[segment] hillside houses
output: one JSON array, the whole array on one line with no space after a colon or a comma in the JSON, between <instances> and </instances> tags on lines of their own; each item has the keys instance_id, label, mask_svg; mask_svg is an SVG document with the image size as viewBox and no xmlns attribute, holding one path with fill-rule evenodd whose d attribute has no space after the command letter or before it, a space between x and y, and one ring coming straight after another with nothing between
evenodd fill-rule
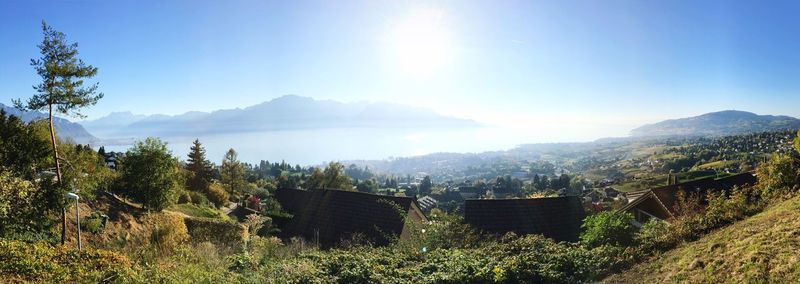
<instances>
[{"instance_id":1,"label":"hillside houses","mask_svg":"<svg viewBox=\"0 0 800 284\"><path fill-rule=\"evenodd\" d=\"M713 176L696 180L680 183L644 190L629 192L628 197L629 203L618 210L630 213L634 216L635 221L635 225L639 226L652 219L669 220L675 217L677 213L675 206L679 200L679 195L687 196L694 195L698 196L701 202L705 202L705 196L712 191L728 191L735 187L739 186L754 185L757 180L753 173L748 172L717 179Z\"/></svg>"}]
</instances>

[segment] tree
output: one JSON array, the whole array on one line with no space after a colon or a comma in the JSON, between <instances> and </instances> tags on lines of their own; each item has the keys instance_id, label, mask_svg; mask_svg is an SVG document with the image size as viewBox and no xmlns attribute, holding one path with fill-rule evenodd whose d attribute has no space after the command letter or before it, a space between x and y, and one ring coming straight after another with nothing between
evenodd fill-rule
<instances>
[{"instance_id":1,"label":"tree","mask_svg":"<svg viewBox=\"0 0 800 284\"><path fill-rule=\"evenodd\" d=\"M44 166L48 156L48 142L37 135L36 123L26 124L16 116L7 115L4 111L0 110L0 166L9 170L29 180L33 180L34 176L38 170Z\"/></svg>"},{"instance_id":2,"label":"tree","mask_svg":"<svg viewBox=\"0 0 800 284\"><path fill-rule=\"evenodd\" d=\"M222 183L233 196L239 196L244 189L245 185L245 172L243 167L238 158L237 152L233 149L229 149L224 156L220 169L220 179Z\"/></svg>"},{"instance_id":3,"label":"tree","mask_svg":"<svg viewBox=\"0 0 800 284\"><path fill-rule=\"evenodd\" d=\"M308 178L306 184L306 189L323 189L325 186L325 175L322 170L318 168L314 168L314 169Z\"/></svg>"},{"instance_id":4,"label":"tree","mask_svg":"<svg viewBox=\"0 0 800 284\"><path fill-rule=\"evenodd\" d=\"M177 198L177 193L180 189L179 168L177 161L166 147L166 143L157 138L150 137L142 141L137 141L121 162L121 176L120 180L124 189L130 197L141 202L148 209L160 211L174 203Z\"/></svg>"},{"instance_id":5,"label":"tree","mask_svg":"<svg viewBox=\"0 0 800 284\"><path fill-rule=\"evenodd\" d=\"M335 162L331 162L326 168L324 172L324 180L323 189L328 188L334 189L351 190L353 186L350 177L345 174L345 167L341 163Z\"/></svg>"},{"instance_id":6,"label":"tree","mask_svg":"<svg viewBox=\"0 0 800 284\"><path fill-rule=\"evenodd\" d=\"M190 173L187 179L187 188L194 191L203 192L207 190L213 175L212 167L211 163L207 160L205 155L206 151L197 138L190 148L186 168Z\"/></svg>"},{"instance_id":7,"label":"tree","mask_svg":"<svg viewBox=\"0 0 800 284\"><path fill-rule=\"evenodd\" d=\"M84 87L84 79L94 77L97 73L97 68L86 64L81 60L77 58L78 52L78 44L68 42L64 33L57 31L42 21L43 41L38 47L42 56L38 59L32 59L31 64L43 81L34 87L37 93L24 104L19 100L14 100L14 106L20 109L35 111L48 109L52 152L56 168L57 185L63 188L60 159L57 147L57 141L53 118L54 112L70 116L83 117L79 109L96 104L103 97L103 93L97 93L98 83ZM62 245L66 242L66 207L62 205ZM53 193L54 195L63 196L62 192Z\"/></svg>"},{"instance_id":8,"label":"tree","mask_svg":"<svg viewBox=\"0 0 800 284\"><path fill-rule=\"evenodd\" d=\"M225 190L223 186L217 183L211 183L206 191L206 195L211 202L218 208L224 206L228 203L230 196Z\"/></svg>"},{"instance_id":9,"label":"tree","mask_svg":"<svg viewBox=\"0 0 800 284\"><path fill-rule=\"evenodd\" d=\"M419 194L422 195L430 195L432 188L432 184L431 180L429 176L425 176L421 182L419 186Z\"/></svg>"}]
</instances>

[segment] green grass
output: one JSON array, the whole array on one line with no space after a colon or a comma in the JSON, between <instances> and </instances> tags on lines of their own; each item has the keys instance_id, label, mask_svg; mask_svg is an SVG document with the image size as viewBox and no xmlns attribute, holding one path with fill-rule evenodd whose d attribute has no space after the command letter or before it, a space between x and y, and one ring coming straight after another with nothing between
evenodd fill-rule
<instances>
[{"instance_id":1,"label":"green grass","mask_svg":"<svg viewBox=\"0 0 800 284\"><path fill-rule=\"evenodd\" d=\"M696 241L684 244L677 248L647 260L629 270L605 279L605 283L783 283L796 283L800 281L800 238L800 197L795 197L774 206L759 214L707 235Z\"/></svg>"},{"instance_id":2,"label":"green grass","mask_svg":"<svg viewBox=\"0 0 800 284\"><path fill-rule=\"evenodd\" d=\"M230 218L220 210L209 207L192 204L177 204L168 208L168 210L179 212L189 216L196 217L210 218L226 220Z\"/></svg>"}]
</instances>

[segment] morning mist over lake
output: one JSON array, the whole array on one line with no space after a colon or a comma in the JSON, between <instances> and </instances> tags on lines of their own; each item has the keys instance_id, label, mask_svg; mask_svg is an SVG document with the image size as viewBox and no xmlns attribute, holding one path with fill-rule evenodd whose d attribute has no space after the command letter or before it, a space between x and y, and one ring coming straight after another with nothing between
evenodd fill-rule
<instances>
[{"instance_id":1,"label":"morning mist over lake","mask_svg":"<svg viewBox=\"0 0 800 284\"><path fill-rule=\"evenodd\" d=\"M426 284L459 283L800 283L800 1L704 0L291 0L0 0L0 283L403 283Z\"/></svg>"}]
</instances>

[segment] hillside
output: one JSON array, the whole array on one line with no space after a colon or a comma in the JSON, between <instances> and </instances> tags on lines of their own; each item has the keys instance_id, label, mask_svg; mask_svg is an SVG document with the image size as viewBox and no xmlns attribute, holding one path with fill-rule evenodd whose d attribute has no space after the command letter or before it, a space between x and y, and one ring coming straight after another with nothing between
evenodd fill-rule
<instances>
[{"instance_id":1,"label":"hillside","mask_svg":"<svg viewBox=\"0 0 800 284\"><path fill-rule=\"evenodd\" d=\"M225 109L212 112L202 112L194 111L175 116L161 115L135 115L128 112L114 114L94 120L82 123L93 132L103 134L103 138L118 138L156 136L173 137L184 135L195 135L283 130L342 128L363 127L394 128L414 127L451 127L478 126L475 121L442 116L428 109L383 103L345 103L329 100L316 100L312 98L293 95L287 95L266 102L241 109Z\"/></svg>"},{"instance_id":2,"label":"hillside","mask_svg":"<svg viewBox=\"0 0 800 284\"><path fill-rule=\"evenodd\" d=\"M710 136L715 136L748 133L793 129L800 128L800 119L787 116L759 115L743 111L727 110L725 111L715 112L693 117L667 120L653 124L646 125L636 128L631 131L631 135L640 137L647 136L691 136L695 135Z\"/></svg>"},{"instance_id":3,"label":"hillside","mask_svg":"<svg viewBox=\"0 0 800 284\"><path fill-rule=\"evenodd\" d=\"M689 243L653 258L623 273L611 276L603 281L606 283L658 283L671 282L694 283L779 283L800 281L800 257L797 253L800 249L800 197L796 197L774 206L759 214L712 233L694 242Z\"/></svg>"},{"instance_id":4,"label":"hillside","mask_svg":"<svg viewBox=\"0 0 800 284\"><path fill-rule=\"evenodd\" d=\"M94 144L100 140L88 132L82 125L63 118L56 117L54 126L60 138L65 138L73 140L75 143L84 144ZM19 117L26 122L48 118L45 113L37 112L21 111L13 107L0 104L0 109L11 115Z\"/></svg>"}]
</instances>

